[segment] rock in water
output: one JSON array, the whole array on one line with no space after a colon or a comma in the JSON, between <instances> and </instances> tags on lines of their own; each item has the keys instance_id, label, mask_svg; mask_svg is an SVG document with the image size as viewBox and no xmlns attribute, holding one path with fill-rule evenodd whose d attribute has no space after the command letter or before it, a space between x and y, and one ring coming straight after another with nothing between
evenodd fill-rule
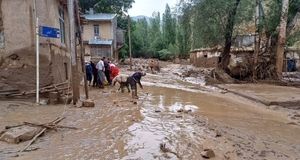
<instances>
[{"instance_id":1,"label":"rock in water","mask_svg":"<svg viewBox=\"0 0 300 160\"><path fill-rule=\"evenodd\" d=\"M213 150L211 149L205 149L203 150L205 151L201 152L201 156L204 158L210 159L211 158L215 157L215 154Z\"/></svg>"},{"instance_id":2,"label":"rock in water","mask_svg":"<svg viewBox=\"0 0 300 160\"><path fill-rule=\"evenodd\" d=\"M84 100L82 103L82 107L95 107L95 104L93 100L87 99L89 100Z\"/></svg>"}]
</instances>

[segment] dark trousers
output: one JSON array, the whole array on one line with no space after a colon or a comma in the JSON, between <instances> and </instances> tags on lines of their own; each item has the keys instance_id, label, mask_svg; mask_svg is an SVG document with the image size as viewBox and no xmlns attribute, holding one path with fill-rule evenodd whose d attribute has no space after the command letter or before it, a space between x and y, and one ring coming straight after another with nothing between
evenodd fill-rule
<instances>
[{"instance_id":1,"label":"dark trousers","mask_svg":"<svg viewBox=\"0 0 300 160\"><path fill-rule=\"evenodd\" d=\"M110 85L111 85L112 81L111 83L110 75L110 71L105 71L105 75L107 80Z\"/></svg>"},{"instance_id":2,"label":"dark trousers","mask_svg":"<svg viewBox=\"0 0 300 160\"><path fill-rule=\"evenodd\" d=\"M130 86L132 92L132 96L133 98L137 97L137 84L136 80L132 77L128 77L127 82Z\"/></svg>"},{"instance_id":3,"label":"dark trousers","mask_svg":"<svg viewBox=\"0 0 300 160\"><path fill-rule=\"evenodd\" d=\"M93 86L96 87L99 85L98 80L98 76L97 72L94 72L93 75L94 77L93 82Z\"/></svg>"}]
</instances>

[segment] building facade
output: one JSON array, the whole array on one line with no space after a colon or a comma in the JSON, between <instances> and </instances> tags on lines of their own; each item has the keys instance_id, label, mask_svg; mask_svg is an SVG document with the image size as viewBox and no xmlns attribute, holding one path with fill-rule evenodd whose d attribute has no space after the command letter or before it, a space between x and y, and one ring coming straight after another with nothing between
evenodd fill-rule
<instances>
[{"instance_id":1,"label":"building facade","mask_svg":"<svg viewBox=\"0 0 300 160\"><path fill-rule=\"evenodd\" d=\"M47 26L57 28L60 30L60 38L48 38L40 37L40 80L41 86L63 82L69 79L70 67L70 57L69 34L69 20L67 8L67 0L36 0L36 5L34 5L34 0L0 0L0 11L0 67L1 69L0 74L2 78L0 81L0 88L10 87L17 88L21 90L25 90L34 88L36 79L35 68L36 70L36 58L35 46L36 42L35 33L35 12L34 8L36 8L36 15L39 19L39 24L42 26Z\"/></svg>"},{"instance_id":2,"label":"building facade","mask_svg":"<svg viewBox=\"0 0 300 160\"><path fill-rule=\"evenodd\" d=\"M116 14L109 14L101 13L95 14L91 10L89 14L83 15L82 19L83 35L84 48L84 52L86 56L90 56L92 60L98 60L103 57L113 58L114 59L118 59L117 44L117 18Z\"/></svg>"}]
</instances>

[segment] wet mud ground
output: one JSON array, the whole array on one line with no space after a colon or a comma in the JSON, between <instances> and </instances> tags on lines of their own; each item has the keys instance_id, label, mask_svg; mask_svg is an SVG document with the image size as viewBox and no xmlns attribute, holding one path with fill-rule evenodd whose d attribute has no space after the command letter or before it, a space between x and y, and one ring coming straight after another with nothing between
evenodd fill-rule
<instances>
[{"instance_id":1,"label":"wet mud ground","mask_svg":"<svg viewBox=\"0 0 300 160\"><path fill-rule=\"evenodd\" d=\"M290 120L283 112L268 109L262 104L257 103L230 93L224 94L216 88L208 86L200 85L171 76L168 69L159 74L149 74L143 79L144 90L139 89L139 98L136 105L130 98L130 94L116 92L116 88L107 88L103 90L92 89L90 93L96 104L95 108L77 108L70 106L36 106L29 102L11 101L1 102L0 123L1 128L7 125L18 124L27 121L41 123L48 122L61 115L67 118L60 123L64 125L78 127L78 130L62 129L57 132L52 131L39 138L31 147L32 151L19 154L17 151L25 146L26 142L16 145L0 142L0 159L27 160L77 160L95 159L100 160L109 159L139 159L144 160L159 159L174 159L199 160L203 159L200 153L207 148L212 149L215 153L215 159L251 159L256 160L260 159L281 160L289 159L294 160L300 159L300 128L298 124L293 125L289 124ZM166 146L169 152L161 152L160 147L161 143Z\"/></svg>"}]
</instances>

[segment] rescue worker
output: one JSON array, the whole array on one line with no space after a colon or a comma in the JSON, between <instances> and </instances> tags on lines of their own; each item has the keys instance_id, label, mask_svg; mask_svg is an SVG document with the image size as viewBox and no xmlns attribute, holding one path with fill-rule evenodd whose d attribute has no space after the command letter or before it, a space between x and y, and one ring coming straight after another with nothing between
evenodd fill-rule
<instances>
[{"instance_id":1,"label":"rescue worker","mask_svg":"<svg viewBox=\"0 0 300 160\"><path fill-rule=\"evenodd\" d=\"M143 89L143 87L141 83L141 78L147 74L144 72L135 72L132 76L128 77L127 82L130 85L132 94L132 98L137 99L138 99L137 92L137 84L139 84L140 88Z\"/></svg>"}]
</instances>

